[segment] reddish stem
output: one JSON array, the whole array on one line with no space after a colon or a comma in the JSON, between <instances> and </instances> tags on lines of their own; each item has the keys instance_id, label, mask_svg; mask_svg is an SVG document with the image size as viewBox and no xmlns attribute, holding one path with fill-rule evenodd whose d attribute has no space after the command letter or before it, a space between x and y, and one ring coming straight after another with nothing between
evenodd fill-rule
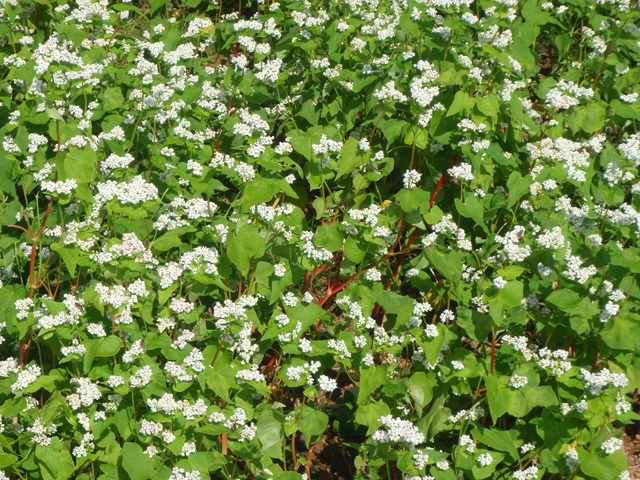
<instances>
[{"instance_id":1,"label":"reddish stem","mask_svg":"<svg viewBox=\"0 0 640 480\"><path fill-rule=\"evenodd\" d=\"M332 289L337 285L340 279L341 261L341 252L339 251L336 258L337 260L337 269L335 277L332 283L331 281L331 277L329 275L329 282L331 286Z\"/></svg>"},{"instance_id":2,"label":"reddish stem","mask_svg":"<svg viewBox=\"0 0 640 480\"><path fill-rule=\"evenodd\" d=\"M309 279L311 272L310 270L307 270L305 274L305 275L302 287L302 292L303 294L307 291Z\"/></svg>"},{"instance_id":3,"label":"reddish stem","mask_svg":"<svg viewBox=\"0 0 640 480\"><path fill-rule=\"evenodd\" d=\"M388 291L394 278L397 276L403 261L406 255L417 236L418 228L416 227L413 232L409 240L400 252L401 254L396 263L394 267L392 275L389 279L384 289ZM376 305L372 317L376 319L379 314L381 309L381 305Z\"/></svg>"},{"instance_id":4,"label":"reddish stem","mask_svg":"<svg viewBox=\"0 0 640 480\"><path fill-rule=\"evenodd\" d=\"M434 202L437 195L440 190L448 180L449 178L448 170L447 170L440 179L432 196L429 203L430 208L431 208ZM453 167L457 166L460 160L462 154L458 154L452 166Z\"/></svg>"}]
</instances>

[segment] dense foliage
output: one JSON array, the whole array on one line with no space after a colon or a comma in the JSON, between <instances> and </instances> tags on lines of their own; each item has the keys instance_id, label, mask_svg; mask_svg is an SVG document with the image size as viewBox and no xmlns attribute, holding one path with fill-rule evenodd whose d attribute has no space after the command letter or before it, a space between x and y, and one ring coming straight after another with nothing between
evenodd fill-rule
<instances>
[{"instance_id":1,"label":"dense foliage","mask_svg":"<svg viewBox=\"0 0 640 480\"><path fill-rule=\"evenodd\" d=\"M327 435L358 457L343 457L354 479L629 479L619 427L640 418L632 412L629 393L640 385L640 251L638 247L640 224L640 101L640 14L636 0L323 0L224 5L200 1L0 0L0 229L0 478L61 479L287 479L314 478L313 445Z\"/></svg>"}]
</instances>

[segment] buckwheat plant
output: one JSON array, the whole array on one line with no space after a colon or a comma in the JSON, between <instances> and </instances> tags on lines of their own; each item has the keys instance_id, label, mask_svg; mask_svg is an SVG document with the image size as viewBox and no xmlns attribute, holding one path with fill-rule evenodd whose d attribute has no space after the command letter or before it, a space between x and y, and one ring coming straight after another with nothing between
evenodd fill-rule
<instances>
[{"instance_id":1,"label":"buckwheat plant","mask_svg":"<svg viewBox=\"0 0 640 480\"><path fill-rule=\"evenodd\" d=\"M631 392L640 387L640 132L640 13L637 0L304 0L212 1L0 0L0 479L321 479L322 468L351 479L630 479L619 428L640 418L631 408Z\"/></svg>"}]
</instances>

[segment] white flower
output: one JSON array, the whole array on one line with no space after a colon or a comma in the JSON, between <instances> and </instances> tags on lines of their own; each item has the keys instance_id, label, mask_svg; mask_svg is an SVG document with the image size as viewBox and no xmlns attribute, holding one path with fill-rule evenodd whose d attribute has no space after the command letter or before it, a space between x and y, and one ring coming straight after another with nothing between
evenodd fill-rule
<instances>
[{"instance_id":1,"label":"white flower","mask_svg":"<svg viewBox=\"0 0 640 480\"><path fill-rule=\"evenodd\" d=\"M493 281L494 285L499 289L503 289L507 284L507 281L502 278L504 277L500 276L497 276Z\"/></svg>"},{"instance_id":2,"label":"white flower","mask_svg":"<svg viewBox=\"0 0 640 480\"><path fill-rule=\"evenodd\" d=\"M452 167L447 171L449 175L453 177L453 178L470 181L474 179L473 173L472 172L472 168L470 164L462 161L459 165Z\"/></svg>"},{"instance_id":3,"label":"white flower","mask_svg":"<svg viewBox=\"0 0 640 480\"><path fill-rule=\"evenodd\" d=\"M612 455L615 451L620 449L623 443L623 440L618 438L613 437L607 440L601 444L600 449L604 451L608 455Z\"/></svg>"},{"instance_id":4,"label":"white flower","mask_svg":"<svg viewBox=\"0 0 640 480\"><path fill-rule=\"evenodd\" d=\"M187 457L192 453L195 453L197 449L196 448L196 444L193 442L185 442L182 448L181 453L182 456Z\"/></svg>"},{"instance_id":5,"label":"white flower","mask_svg":"<svg viewBox=\"0 0 640 480\"><path fill-rule=\"evenodd\" d=\"M318 384L320 389L330 393L334 391L337 387L337 381L328 377L324 375L321 375L318 379Z\"/></svg>"},{"instance_id":6,"label":"white flower","mask_svg":"<svg viewBox=\"0 0 640 480\"><path fill-rule=\"evenodd\" d=\"M430 338L434 338L438 336L439 334L437 327L434 324L430 324L425 327L425 332L426 336Z\"/></svg>"},{"instance_id":7,"label":"white flower","mask_svg":"<svg viewBox=\"0 0 640 480\"><path fill-rule=\"evenodd\" d=\"M528 379L526 376L514 375L510 378L509 384L512 388L517 389L521 388L527 384L528 383Z\"/></svg>"},{"instance_id":8,"label":"white flower","mask_svg":"<svg viewBox=\"0 0 640 480\"><path fill-rule=\"evenodd\" d=\"M411 189L415 187L419 183L421 179L421 174L415 170L407 170L404 175L404 187L407 189Z\"/></svg>"},{"instance_id":9,"label":"white flower","mask_svg":"<svg viewBox=\"0 0 640 480\"><path fill-rule=\"evenodd\" d=\"M283 263L278 264L274 265L274 272L275 276L279 277L283 277L285 275L287 268L286 270L286 265Z\"/></svg>"},{"instance_id":10,"label":"white flower","mask_svg":"<svg viewBox=\"0 0 640 480\"><path fill-rule=\"evenodd\" d=\"M380 271L375 268L371 268L366 271L365 276L366 279L374 282L381 281L382 277L382 273Z\"/></svg>"},{"instance_id":11,"label":"white flower","mask_svg":"<svg viewBox=\"0 0 640 480\"><path fill-rule=\"evenodd\" d=\"M489 466L493 461L493 458L490 453L483 453L478 456L476 460L483 467Z\"/></svg>"},{"instance_id":12,"label":"white flower","mask_svg":"<svg viewBox=\"0 0 640 480\"><path fill-rule=\"evenodd\" d=\"M420 432L418 428L409 421L394 417L391 415L380 417L380 421L387 430L380 429L375 432L372 436L374 444L403 442L409 444L409 446L414 447L425 441L425 436Z\"/></svg>"}]
</instances>

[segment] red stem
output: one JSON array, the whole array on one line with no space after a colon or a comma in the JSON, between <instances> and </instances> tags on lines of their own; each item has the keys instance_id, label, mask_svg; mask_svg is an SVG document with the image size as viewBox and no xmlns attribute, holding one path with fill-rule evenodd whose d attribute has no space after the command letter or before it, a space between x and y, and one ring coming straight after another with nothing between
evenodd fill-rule
<instances>
[{"instance_id":1,"label":"red stem","mask_svg":"<svg viewBox=\"0 0 640 480\"><path fill-rule=\"evenodd\" d=\"M431 208L434 202L437 195L440 190L448 180L449 178L448 170L447 170L440 179L432 196L429 203L430 208ZM460 152L456 158L456 159L453 164L452 167L457 166L460 160L461 156Z\"/></svg>"}]
</instances>

